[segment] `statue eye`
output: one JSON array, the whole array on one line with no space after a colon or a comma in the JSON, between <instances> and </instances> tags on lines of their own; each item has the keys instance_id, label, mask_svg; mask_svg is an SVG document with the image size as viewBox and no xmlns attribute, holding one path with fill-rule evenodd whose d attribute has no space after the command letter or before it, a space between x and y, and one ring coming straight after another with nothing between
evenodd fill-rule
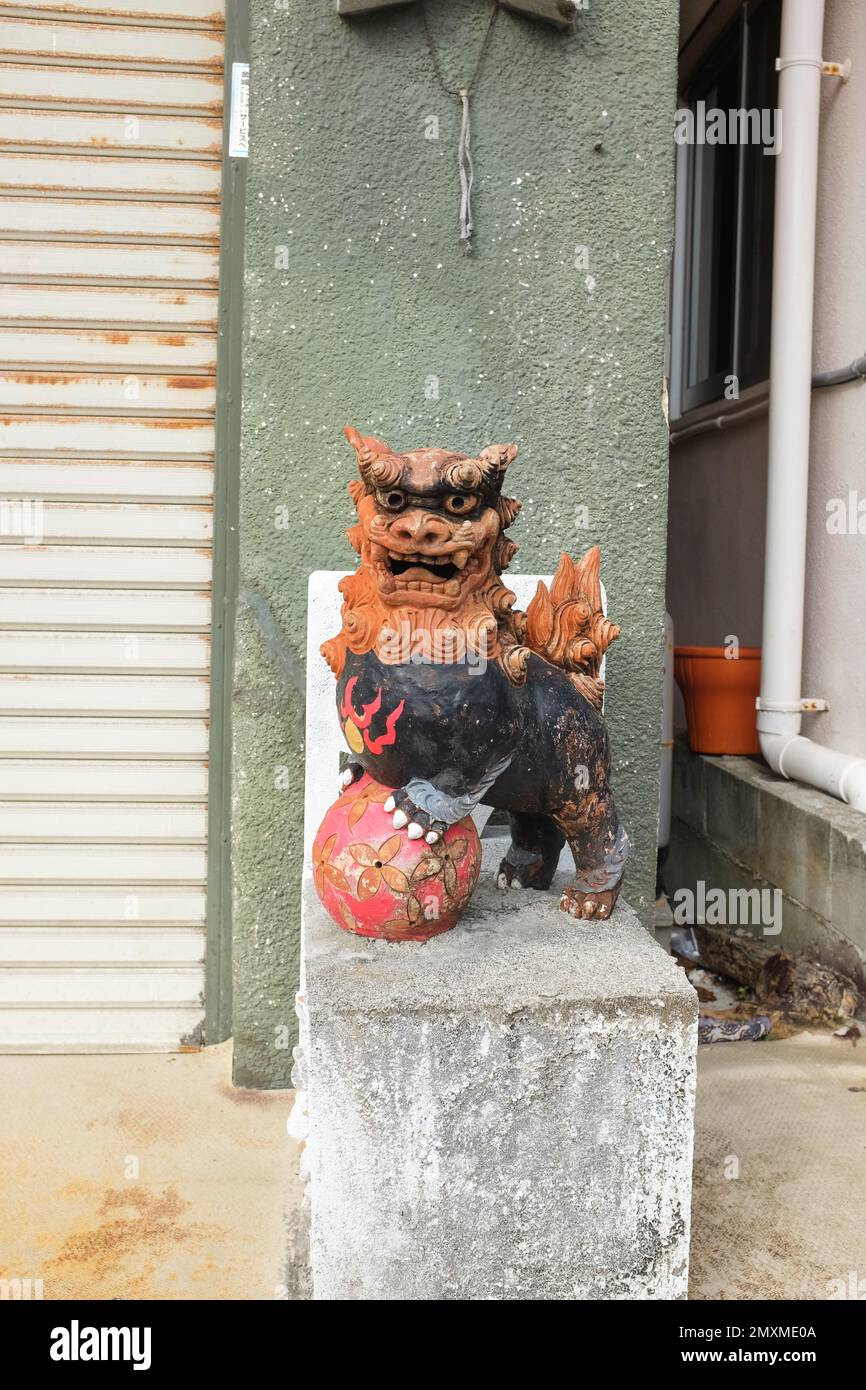
<instances>
[{"instance_id":1,"label":"statue eye","mask_svg":"<svg viewBox=\"0 0 866 1390\"><path fill-rule=\"evenodd\" d=\"M405 504L406 499L404 494L400 489L394 488L387 489L377 489L376 494L377 500L382 507L389 511L395 512L401 510Z\"/></svg>"},{"instance_id":2,"label":"statue eye","mask_svg":"<svg viewBox=\"0 0 866 1390\"><path fill-rule=\"evenodd\" d=\"M467 514L477 506L477 497L472 494L455 493L447 495L444 499L444 506L446 511L453 515Z\"/></svg>"}]
</instances>

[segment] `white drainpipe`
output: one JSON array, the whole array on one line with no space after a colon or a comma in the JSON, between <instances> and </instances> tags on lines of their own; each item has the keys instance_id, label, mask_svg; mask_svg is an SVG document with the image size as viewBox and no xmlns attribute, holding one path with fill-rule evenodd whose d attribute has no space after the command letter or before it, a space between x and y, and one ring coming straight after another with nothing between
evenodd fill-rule
<instances>
[{"instance_id":1,"label":"white drainpipe","mask_svg":"<svg viewBox=\"0 0 866 1390\"><path fill-rule=\"evenodd\" d=\"M783 0L779 94L781 113L781 145L776 172L767 503L761 682L757 726L762 754L775 772L817 787L866 812L866 761L817 744L800 734L802 712L827 709L825 700L804 699L801 692L811 399L815 243L824 0Z\"/></svg>"}]
</instances>

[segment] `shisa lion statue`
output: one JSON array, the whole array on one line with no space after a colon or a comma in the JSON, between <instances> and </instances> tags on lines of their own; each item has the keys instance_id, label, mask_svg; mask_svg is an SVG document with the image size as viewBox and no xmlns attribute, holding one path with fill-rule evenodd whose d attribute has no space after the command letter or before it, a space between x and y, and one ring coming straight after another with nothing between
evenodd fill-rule
<instances>
[{"instance_id":1,"label":"shisa lion statue","mask_svg":"<svg viewBox=\"0 0 866 1390\"><path fill-rule=\"evenodd\" d=\"M504 533L520 511L520 502L502 495L503 476L518 452L515 445L489 445L476 458L446 449L422 448L398 455L383 442L346 426L345 434L356 452L360 478L348 485L358 516L347 537L361 559L356 572L342 581L342 629L321 650L338 681L337 704L346 740L356 759L341 774L344 789L367 773L382 787L395 789L382 806L394 828L433 847L479 803L508 812L512 843L498 870L502 888L549 889L566 840L574 857L575 878L562 894L560 907L577 918L609 918L617 899L629 846L609 786L609 746L602 710L601 658L620 630L602 612L599 549L593 548L577 563L563 553L550 590L541 582L525 614L513 607L515 598L500 578L518 548Z\"/></svg>"}]
</instances>

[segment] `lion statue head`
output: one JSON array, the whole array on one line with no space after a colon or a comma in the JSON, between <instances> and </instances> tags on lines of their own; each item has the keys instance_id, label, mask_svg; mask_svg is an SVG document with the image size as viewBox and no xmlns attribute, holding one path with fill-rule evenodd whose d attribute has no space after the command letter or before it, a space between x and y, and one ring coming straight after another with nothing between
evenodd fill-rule
<instances>
[{"instance_id":1,"label":"lion statue head","mask_svg":"<svg viewBox=\"0 0 866 1390\"><path fill-rule=\"evenodd\" d=\"M348 485L359 518L346 534L361 560L355 573L339 584L343 599L341 633L323 645L322 652L335 675L341 675L348 651L358 654L373 650L386 665L405 661L409 651L422 659L449 661L449 653L470 652L480 657L503 660L519 640L512 611L514 596L499 578L518 548L503 533L520 511L520 503L501 494L505 472L518 453L517 445L489 445L474 457L448 449L424 448L396 454L386 443L346 426L345 433L356 454L360 477Z\"/></svg>"}]
</instances>

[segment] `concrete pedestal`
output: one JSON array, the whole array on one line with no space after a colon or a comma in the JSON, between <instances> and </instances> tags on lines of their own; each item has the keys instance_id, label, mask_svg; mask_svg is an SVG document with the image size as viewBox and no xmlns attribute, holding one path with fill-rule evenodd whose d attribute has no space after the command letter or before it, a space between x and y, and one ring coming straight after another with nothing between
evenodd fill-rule
<instances>
[{"instance_id":1,"label":"concrete pedestal","mask_svg":"<svg viewBox=\"0 0 866 1390\"><path fill-rule=\"evenodd\" d=\"M293 1131L304 1139L310 1201L313 1295L322 1299L657 1299L685 1297L689 1232L697 999L685 976L622 904L607 923L579 924L558 911L558 892L500 892L493 875L508 841L485 834L482 879L458 928L425 944L369 942L339 930L320 906L311 880L311 845L320 821L336 795L341 736L334 712L334 681L319 654L319 643L339 629L338 573L312 574L308 618L305 852L298 1100ZM519 575L510 582L524 608L535 590L536 577ZM474 814L480 831L489 812L479 806ZM563 884L572 860L563 852Z\"/></svg>"},{"instance_id":2,"label":"concrete pedestal","mask_svg":"<svg viewBox=\"0 0 866 1390\"><path fill-rule=\"evenodd\" d=\"M687 979L623 905L608 923L578 924L559 912L557 893L501 892L490 881L503 842L486 842L487 867L461 925L425 945L368 942L337 930L320 906L308 877L304 905L304 984L299 998L311 1211L311 1257L314 1297L324 1299L661 1299L686 1297L697 1001Z\"/></svg>"}]
</instances>

